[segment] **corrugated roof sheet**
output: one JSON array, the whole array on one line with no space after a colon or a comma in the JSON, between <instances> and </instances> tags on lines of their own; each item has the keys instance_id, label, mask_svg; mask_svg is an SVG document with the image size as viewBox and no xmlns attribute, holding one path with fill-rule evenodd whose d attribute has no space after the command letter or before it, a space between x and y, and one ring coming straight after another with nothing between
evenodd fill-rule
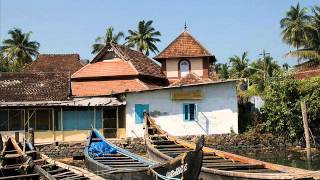
<instances>
[{"instance_id":1,"label":"corrugated roof sheet","mask_svg":"<svg viewBox=\"0 0 320 180\"><path fill-rule=\"evenodd\" d=\"M124 105L127 103L124 101L120 101L116 98L114 97L86 97L82 98L74 98L69 100L63 101L34 101L14 102L2 102L0 103L0 107L9 107L28 106L39 106L43 107L48 106L94 106L117 106Z\"/></svg>"}]
</instances>

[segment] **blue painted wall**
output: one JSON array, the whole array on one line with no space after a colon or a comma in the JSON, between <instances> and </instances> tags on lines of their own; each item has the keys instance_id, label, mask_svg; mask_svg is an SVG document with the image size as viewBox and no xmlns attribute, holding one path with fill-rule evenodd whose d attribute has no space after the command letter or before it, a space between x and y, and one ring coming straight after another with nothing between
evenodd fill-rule
<instances>
[{"instance_id":1,"label":"blue painted wall","mask_svg":"<svg viewBox=\"0 0 320 180\"><path fill-rule=\"evenodd\" d=\"M76 110L72 111L66 110L64 111L63 112L63 129L66 130L88 130L92 128L90 127L94 127L94 110ZM101 129L102 127L102 111L100 110L96 110L96 117L95 128L97 129ZM62 112L58 111L57 115L57 130L61 130L61 113Z\"/></svg>"}]
</instances>

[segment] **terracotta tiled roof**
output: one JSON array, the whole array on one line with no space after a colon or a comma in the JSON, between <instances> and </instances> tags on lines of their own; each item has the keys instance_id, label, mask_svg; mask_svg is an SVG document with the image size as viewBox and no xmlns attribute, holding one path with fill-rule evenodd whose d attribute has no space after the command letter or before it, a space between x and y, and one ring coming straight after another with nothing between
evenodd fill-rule
<instances>
[{"instance_id":1,"label":"terracotta tiled roof","mask_svg":"<svg viewBox=\"0 0 320 180\"><path fill-rule=\"evenodd\" d=\"M185 31L184 31L172 42L161 52L153 59L175 58L184 57L213 57L213 55L196 40L189 32Z\"/></svg>"},{"instance_id":2,"label":"terracotta tiled roof","mask_svg":"<svg viewBox=\"0 0 320 180\"><path fill-rule=\"evenodd\" d=\"M82 64L80 61L80 58L79 54L40 54L35 61L25 66L22 71L27 72L69 72L72 74L84 66Z\"/></svg>"},{"instance_id":3,"label":"terracotta tiled roof","mask_svg":"<svg viewBox=\"0 0 320 180\"><path fill-rule=\"evenodd\" d=\"M304 71L295 72L294 75L295 78L298 79L306 79L319 76L320 78L320 68L319 68L317 69L316 69Z\"/></svg>"},{"instance_id":4,"label":"terracotta tiled roof","mask_svg":"<svg viewBox=\"0 0 320 180\"><path fill-rule=\"evenodd\" d=\"M139 79L130 79L128 80L109 80L93 81L73 82L72 83L72 95L74 96L78 96L82 97L87 96L100 96L113 94L126 92L129 91L138 91L148 89L148 87L143 84Z\"/></svg>"},{"instance_id":5,"label":"terracotta tiled roof","mask_svg":"<svg viewBox=\"0 0 320 180\"><path fill-rule=\"evenodd\" d=\"M109 60L88 64L84 67L72 75L73 79L77 78L92 77L110 77L122 75L124 76L137 75L138 75L138 73L130 62L122 60L123 59L116 59L114 60Z\"/></svg>"},{"instance_id":6,"label":"terracotta tiled roof","mask_svg":"<svg viewBox=\"0 0 320 180\"><path fill-rule=\"evenodd\" d=\"M105 56L108 52L112 51L120 58L131 63L136 71L137 71L139 75L149 76L157 78L166 78L162 71L161 72L161 67L152 60L146 56L142 53L134 50L132 50L125 46L122 46L114 44L110 44L107 46L99 52L95 58L91 61L91 65L97 62L102 61ZM121 75L126 72L118 70L117 74Z\"/></svg>"},{"instance_id":7,"label":"terracotta tiled roof","mask_svg":"<svg viewBox=\"0 0 320 180\"><path fill-rule=\"evenodd\" d=\"M207 79L203 79L198 76L197 75L193 73L190 73L184 77L181 78L176 80L170 80L170 86L179 86L191 84L196 84L201 83L210 82L213 80Z\"/></svg>"},{"instance_id":8,"label":"terracotta tiled roof","mask_svg":"<svg viewBox=\"0 0 320 180\"><path fill-rule=\"evenodd\" d=\"M46 73L40 72L36 73L28 72L22 72L20 73L0 73L0 101L8 102L31 101L55 101L66 100L69 94L69 81L68 74L64 73Z\"/></svg>"}]
</instances>

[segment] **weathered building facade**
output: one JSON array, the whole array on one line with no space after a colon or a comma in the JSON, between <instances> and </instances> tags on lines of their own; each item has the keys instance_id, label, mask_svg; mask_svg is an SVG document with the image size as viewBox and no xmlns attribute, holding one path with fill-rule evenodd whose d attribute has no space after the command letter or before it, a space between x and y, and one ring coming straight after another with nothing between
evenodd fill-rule
<instances>
[{"instance_id":1,"label":"weathered building facade","mask_svg":"<svg viewBox=\"0 0 320 180\"><path fill-rule=\"evenodd\" d=\"M238 132L236 81L213 81L209 75L209 68L216 58L206 49L188 32L184 31L166 48L154 58L160 65L142 53L121 45L109 44L97 54L90 63L84 66L81 62L79 55L40 55L37 60L25 67L22 73L0 73L0 105L1 131L9 132L18 130L22 132L32 127L36 132L36 142L67 141L78 141L85 140L88 132L92 128L98 129L108 138L142 137L143 128L142 124L144 111L155 117L157 122L162 128L175 135L208 134Z\"/></svg>"},{"instance_id":2,"label":"weathered building facade","mask_svg":"<svg viewBox=\"0 0 320 180\"><path fill-rule=\"evenodd\" d=\"M16 73L0 73L0 130L3 135L10 134L16 131L20 132L22 137L29 128L35 129L35 136L38 143L54 141L68 141L80 139L85 139L87 135L87 131L93 127L98 129L102 129L102 108L105 106L119 106L123 104L114 98L72 98L70 75L83 66L80 61L79 55L73 54L53 55L49 55L39 55L37 59L32 63L23 68L22 72Z\"/></svg>"},{"instance_id":3,"label":"weathered building facade","mask_svg":"<svg viewBox=\"0 0 320 180\"><path fill-rule=\"evenodd\" d=\"M145 111L155 118L157 124L161 126L161 128L175 136L209 134L232 133L230 132L238 133L238 112L236 92L236 81L227 81L223 82L216 82L179 86L173 86L165 88L137 92L127 93L126 114L127 137L143 137L143 112Z\"/></svg>"}]
</instances>

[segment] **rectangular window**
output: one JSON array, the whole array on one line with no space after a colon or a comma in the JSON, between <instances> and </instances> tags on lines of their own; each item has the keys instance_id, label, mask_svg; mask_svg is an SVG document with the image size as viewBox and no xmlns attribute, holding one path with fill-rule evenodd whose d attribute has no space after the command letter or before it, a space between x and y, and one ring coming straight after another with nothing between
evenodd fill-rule
<instances>
[{"instance_id":1,"label":"rectangular window","mask_svg":"<svg viewBox=\"0 0 320 180\"><path fill-rule=\"evenodd\" d=\"M197 120L197 105L195 104L183 104L183 112L184 120L188 121L192 121Z\"/></svg>"}]
</instances>

